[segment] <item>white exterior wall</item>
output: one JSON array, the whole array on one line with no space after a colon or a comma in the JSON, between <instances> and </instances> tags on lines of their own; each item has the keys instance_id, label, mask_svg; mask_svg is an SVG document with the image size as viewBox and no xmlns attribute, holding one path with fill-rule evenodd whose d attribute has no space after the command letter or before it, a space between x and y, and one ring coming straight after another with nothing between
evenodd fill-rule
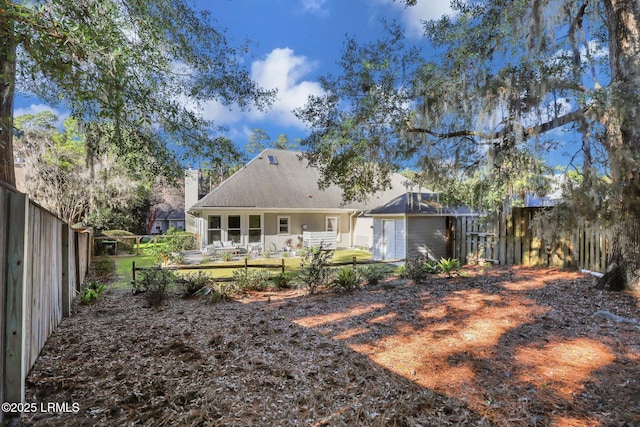
<instances>
[{"instance_id":1,"label":"white exterior wall","mask_svg":"<svg viewBox=\"0 0 640 427\"><path fill-rule=\"evenodd\" d=\"M357 248L358 247L364 246L368 249L374 248L373 221L373 217L361 217L363 216L355 218L355 224L353 234L353 246Z\"/></svg>"},{"instance_id":2,"label":"white exterior wall","mask_svg":"<svg viewBox=\"0 0 640 427\"><path fill-rule=\"evenodd\" d=\"M394 249L393 253L388 257L391 259L406 259L406 218L402 217L373 217L373 256L374 260L381 260L385 259L383 251L384 251L383 240L383 221L394 221L394 234L393 239Z\"/></svg>"}]
</instances>

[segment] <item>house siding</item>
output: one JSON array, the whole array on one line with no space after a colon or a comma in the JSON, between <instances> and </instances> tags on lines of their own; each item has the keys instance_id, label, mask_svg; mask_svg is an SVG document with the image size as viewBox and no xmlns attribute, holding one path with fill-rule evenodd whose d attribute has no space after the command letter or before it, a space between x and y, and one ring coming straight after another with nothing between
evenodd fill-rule
<instances>
[{"instance_id":1,"label":"house siding","mask_svg":"<svg viewBox=\"0 0 640 427\"><path fill-rule=\"evenodd\" d=\"M446 217L407 217L407 251L409 255L418 254L426 255L431 259L439 260L441 258L447 256L446 239Z\"/></svg>"},{"instance_id":2,"label":"house siding","mask_svg":"<svg viewBox=\"0 0 640 427\"><path fill-rule=\"evenodd\" d=\"M284 212L268 212L240 210L236 211L212 211L203 211L202 217L196 219L197 226L195 227L201 238L202 246L213 243L208 241L208 215L221 215L222 231L222 240L228 240L227 224L229 216L240 215L241 219L241 236L240 245L246 247L249 239L249 215L261 215L261 225L262 231L261 244L265 250L278 251L285 247L287 239L292 238L294 248L302 237L303 225L306 225L306 231L324 231L326 217L339 217L339 236L338 247L343 247L349 244L349 214L328 212L324 213ZM290 217L289 228L290 234L278 234L278 217Z\"/></svg>"}]
</instances>

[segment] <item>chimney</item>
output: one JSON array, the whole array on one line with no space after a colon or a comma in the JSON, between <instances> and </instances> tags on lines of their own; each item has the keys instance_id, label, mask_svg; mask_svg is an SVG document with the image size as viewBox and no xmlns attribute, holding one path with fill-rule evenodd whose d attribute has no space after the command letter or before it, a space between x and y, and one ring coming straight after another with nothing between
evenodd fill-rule
<instances>
[{"instance_id":1,"label":"chimney","mask_svg":"<svg viewBox=\"0 0 640 427\"><path fill-rule=\"evenodd\" d=\"M185 172L185 210L188 211L194 203L195 204L199 199L199 171L196 169L187 169Z\"/></svg>"}]
</instances>

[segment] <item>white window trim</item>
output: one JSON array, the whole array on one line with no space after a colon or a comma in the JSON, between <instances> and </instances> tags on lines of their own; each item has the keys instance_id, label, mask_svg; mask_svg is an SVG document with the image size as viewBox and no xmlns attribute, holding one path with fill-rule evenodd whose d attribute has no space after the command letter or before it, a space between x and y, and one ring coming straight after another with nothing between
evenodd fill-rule
<instances>
[{"instance_id":1,"label":"white window trim","mask_svg":"<svg viewBox=\"0 0 640 427\"><path fill-rule=\"evenodd\" d=\"M276 223L277 229L277 234L280 235L291 235L291 216L277 216L277 225ZM280 222L281 219L287 219L287 232L281 232L280 227L281 223Z\"/></svg>"},{"instance_id":2,"label":"white window trim","mask_svg":"<svg viewBox=\"0 0 640 427\"><path fill-rule=\"evenodd\" d=\"M330 218L331 219L335 219L336 229L334 230L336 233L336 242L340 242L341 240L340 225L340 220L339 216L326 216L325 219L325 231L330 231L328 226Z\"/></svg>"}]
</instances>

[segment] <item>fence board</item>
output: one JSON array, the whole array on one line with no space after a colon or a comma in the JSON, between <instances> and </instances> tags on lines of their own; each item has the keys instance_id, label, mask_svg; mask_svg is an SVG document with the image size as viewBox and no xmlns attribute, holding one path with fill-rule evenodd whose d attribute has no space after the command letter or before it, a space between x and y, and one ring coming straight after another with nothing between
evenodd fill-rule
<instances>
[{"instance_id":1,"label":"fence board","mask_svg":"<svg viewBox=\"0 0 640 427\"><path fill-rule=\"evenodd\" d=\"M568 232L557 241L547 242L538 238L530 227L534 217L542 208L513 208L509 214L484 224L476 217L457 217L450 233L452 238L450 255L464 262L476 257L495 260L501 264L510 265L573 267L604 272L607 264L607 255L610 249L611 234L600 226L580 224L573 232ZM556 224L544 224L541 226L556 227Z\"/></svg>"},{"instance_id":2,"label":"fence board","mask_svg":"<svg viewBox=\"0 0 640 427\"><path fill-rule=\"evenodd\" d=\"M85 255L79 257L70 249L71 242L75 242L77 233L73 231L57 217L29 200L27 196L12 188L0 185L0 211L7 213L0 217L0 257L3 261L0 265L0 300L2 304L2 315L0 319L0 371L2 378L0 385L0 396L3 402L24 403L24 391L26 375L35 362L42 348L64 315L70 314L71 299L74 295L73 289L79 287L89 267L90 258ZM90 238L84 237L77 246L83 254L88 254ZM0 415L0 424L4 419L4 415Z\"/></svg>"}]
</instances>

